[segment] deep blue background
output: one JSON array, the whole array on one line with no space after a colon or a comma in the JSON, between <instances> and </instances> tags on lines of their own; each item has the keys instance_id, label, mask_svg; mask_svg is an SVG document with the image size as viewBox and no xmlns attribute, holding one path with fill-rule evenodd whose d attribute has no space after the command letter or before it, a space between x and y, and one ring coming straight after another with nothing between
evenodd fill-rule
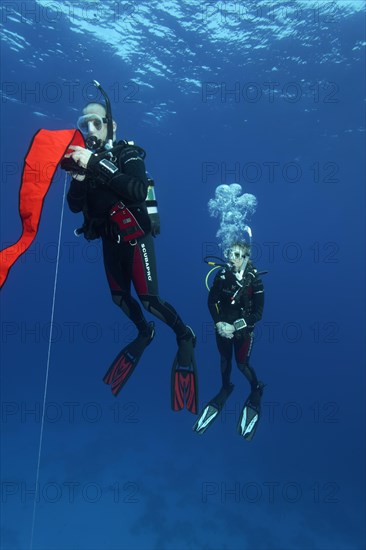
<instances>
[{"instance_id":1,"label":"deep blue background","mask_svg":"<svg viewBox=\"0 0 366 550\"><path fill-rule=\"evenodd\" d=\"M115 400L101 380L111 360L135 332L111 301L103 270L99 243L77 240L72 233L82 220L65 209L57 290L33 548L46 550L153 549L287 549L356 550L365 547L364 514L365 465L364 286L365 277L364 108L364 2L337 2L322 5L300 2L248 2L245 8L237 4L187 2L109 3L48 2L26 3L2 2L4 41L2 48L2 121L1 248L17 240L20 230L17 207L22 162L35 130L72 128L83 104L92 94L88 84L94 77L109 91L120 138L133 139L147 150L146 167L155 179L163 232L156 241L161 297L171 302L196 332L201 405L220 388L219 362L206 303L204 254L219 252L215 236L219 223L208 216L207 205L218 184L238 182L258 199L258 209L252 219L254 261L259 269L267 269L265 314L259 327L251 362L266 385L261 426L250 444L236 436L236 419L249 387L235 367L232 372L236 389L217 423L201 438L190 430L195 418L186 411L174 415L170 408L170 368L176 349L174 334L158 321L156 337L124 391ZM64 176L59 172L46 198L37 240L12 269L1 294L2 490L1 524L3 550L29 549L52 299L55 274L55 257L63 198ZM239 95L224 93L237 88ZM270 95L268 82L277 91Z\"/></svg>"}]
</instances>

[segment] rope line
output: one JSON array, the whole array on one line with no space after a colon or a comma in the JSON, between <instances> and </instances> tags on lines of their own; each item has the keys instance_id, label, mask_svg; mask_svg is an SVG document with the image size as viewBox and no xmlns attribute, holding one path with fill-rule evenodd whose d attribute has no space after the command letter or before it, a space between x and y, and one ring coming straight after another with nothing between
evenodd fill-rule
<instances>
[{"instance_id":1,"label":"rope line","mask_svg":"<svg viewBox=\"0 0 366 550\"><path fill-rule=\"evenodd\" d=\"M57 285L59 264L61 240L63 222L65 199L66 191L67 175L65 175L62 204L59 231L57 253L55 274L53 292L51 315L51 320L48 347L46 371L44 388L40 434L38 453L37 466L36 472L35 493L33 505L30 546L30 550L33 550L33 544L36 515L37 501L39 494L39 479L40 465L42 450L44 426L45 410L47 394L50 362L52 340L54 315L55 307Z\"/></svg>"}]
</instances>

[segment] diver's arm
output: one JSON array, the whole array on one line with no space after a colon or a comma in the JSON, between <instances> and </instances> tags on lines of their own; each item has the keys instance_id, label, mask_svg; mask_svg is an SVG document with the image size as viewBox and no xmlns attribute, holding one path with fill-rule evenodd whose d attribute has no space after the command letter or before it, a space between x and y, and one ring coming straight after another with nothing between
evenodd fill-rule
<instances>
[{"instance_id":1,"label":"diver's arm","mask_svg":"<svg viewBox=\"0 0 366 550\"><path fill-rule=\"evenodd\" d=\"M145 165L143 160L136 151L131 148L126 152L113 163L107 159L101 159L96 156L92 156L88 164L87 171L91 178L98 180L99 184L104 184L111 188L118 196L130 203L140 203L146 200L148 184Z\"/></svg>"},{"instance_id":2,"label":"diver's arm","mask_svg":"<svg viewBox=\"0 0 366 550\"><path fill-rule=\"evenodd\" d=\"M75 213L81 212L86 202L87 193L87 189L86 185L84 181L79 181L76 179L72 179L69 190L67 196L67 200L70 210Z\"/></svg>"},{"instance_id":3,"label":"diver's arm","mask_svg":"<svg viewBox=\"0 0 366 550\"><path fill-rule=\"evenodd\" d=\"M212 318L215 324L220 321L220 315L218 309L218 304L220 300L220 293L222 286L222 280L220 276L221 271L220 273L216 275L213 285L209 291L208 302L208 307Z\"/></svg>"},{"instance_id":4,"label":"diver's arm","mask_svg":"<svg viewBox=\"0 0 366 550\"><path fill-rule=\"evenodd\" d=\"M260 321L262 317L264 306L264 289L262 280L257 276L253 283L253 295L252 299L253 305L251 314L245 319L248 326L254 326L256 322Z\"/></svg>"},{"instance_id":5,"label":"diver's arm","mask_svg":"<svg viewBox=\"0 0 366 550\"><path fill-rule=\"evenodd\" d=\"M215 324L220 321L220 316L218 312L217 306L217 302L214 301L209 295L208 306L211 316Z\"/></svg>"},{"instance_id":6,"label":"diver's arm","mask_svg":"<svg viewBox=\"0 0 366 550\"><path fill-rule=\"evenodd\" d=\"M139 156L133 156L129 159L125 160L122 168L123 172L119 172L109 181L108 185L119 195L123 198L131 202L141 203L146 199L148 184L144 162Z\"/></svg>"}]
</instances>

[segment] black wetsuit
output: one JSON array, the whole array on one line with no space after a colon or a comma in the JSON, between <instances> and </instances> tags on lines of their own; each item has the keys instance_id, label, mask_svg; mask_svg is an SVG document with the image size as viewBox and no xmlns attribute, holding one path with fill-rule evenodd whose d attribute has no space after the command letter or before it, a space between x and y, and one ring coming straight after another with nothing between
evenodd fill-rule
<instances>
[{"instance_id":1,"label":"black wetsuit","mask_svg":"<svg viewBox=\"0 0 366 550\"><path fill-rule=\"evenodd\" d=\"M264 305L264 291L263 284L253 265L249 261L240 282L230 268L222 268L216 276L212 287L209 293L208 306L214 323L225 322L230 324L239 319L244 318L248 326L234 333L234 338L230 339L220 336L216 331L216 339L221 361L222 388L229 388L232 365L233 349L238 367L248 380L253 391L257 386L258 382L254 369L250 367L249 360L253 343L253 332L255 324L261 319Z\"/></svg>"},{"instance_id":2,"label":"black wetsuit","mask_svg":"<svg viewBox=\"0 0 366 550\"><path fill-rule=\"evenodd\" d=\"M98 162L106 153L93 157L88 164L87 176L83 182L73 179L67 196L68 203L72 212L83 212L87 221L85 234L87 238L102 238L104 265L113 300L125 313L141 333L149 329L138 301L131 296L131 281L134 286L137 294L144 307L154 315L171 327L179 338L186 334L186 327L174 308L159 297L155 253L150 220L145 202L148 184L142 151L139 147L119 142L111 151L114 156L111 160L118 169L114 174L102 169ZM123 241L117 242L118 234L111 223L109 213L112 206L122 200L136 219L145 234L138 238L135 245Z\"/></svg>"}]
</instances>

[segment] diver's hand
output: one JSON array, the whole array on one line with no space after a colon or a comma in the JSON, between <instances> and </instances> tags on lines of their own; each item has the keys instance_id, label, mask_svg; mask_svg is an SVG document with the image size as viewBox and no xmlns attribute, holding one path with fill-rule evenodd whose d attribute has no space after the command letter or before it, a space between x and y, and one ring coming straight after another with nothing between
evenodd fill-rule
<instances>
[{"instance_id":1,"label":"diver's hand","mask_svg":"<svg viewBox=\"0 0 366 550\"><path fill-rule=\"evenodd\" d=\"M226 338L231 339L234 337L235 327L232 325L228 323L224 322L220 322L216 323L216 329L219 335L222 337Z\"/></svg>"},{"instance_id":2,"label":"diver's hand","mask_svg":"<svg viewBox=\"0 0 366 550\"><path fill-rule=\"evenodd\" d=\"M67 172L72 178L78 181L84 181L84 180L86 176L85 174L80 174L76 172Z\"/></svg>"},{"instance_id":3,"label":"diver's hand","mask_svg":"<svg viewBox=\"0 0 366 550\"><path fill-rule=\"evenodd\" d=\"M160 234L160 217L158 213L151 213L149 215L151 223L151 233L154 238Z\"/></svg>"},{"instance_id":4,"label":"diver's hand","mask_svg":"<svg viewBox=\"0 0 366 550\"><path fill-rule=\"evenodd\" d=\"M72 145L68 148L74 151L71 153L65 154L65 158L69 158L71 157L74 161L74 162L83 168L86 169L89 161L92 155L92 152L85 148L78 146L72 146Z\"/></svg>"}]
</instances>

